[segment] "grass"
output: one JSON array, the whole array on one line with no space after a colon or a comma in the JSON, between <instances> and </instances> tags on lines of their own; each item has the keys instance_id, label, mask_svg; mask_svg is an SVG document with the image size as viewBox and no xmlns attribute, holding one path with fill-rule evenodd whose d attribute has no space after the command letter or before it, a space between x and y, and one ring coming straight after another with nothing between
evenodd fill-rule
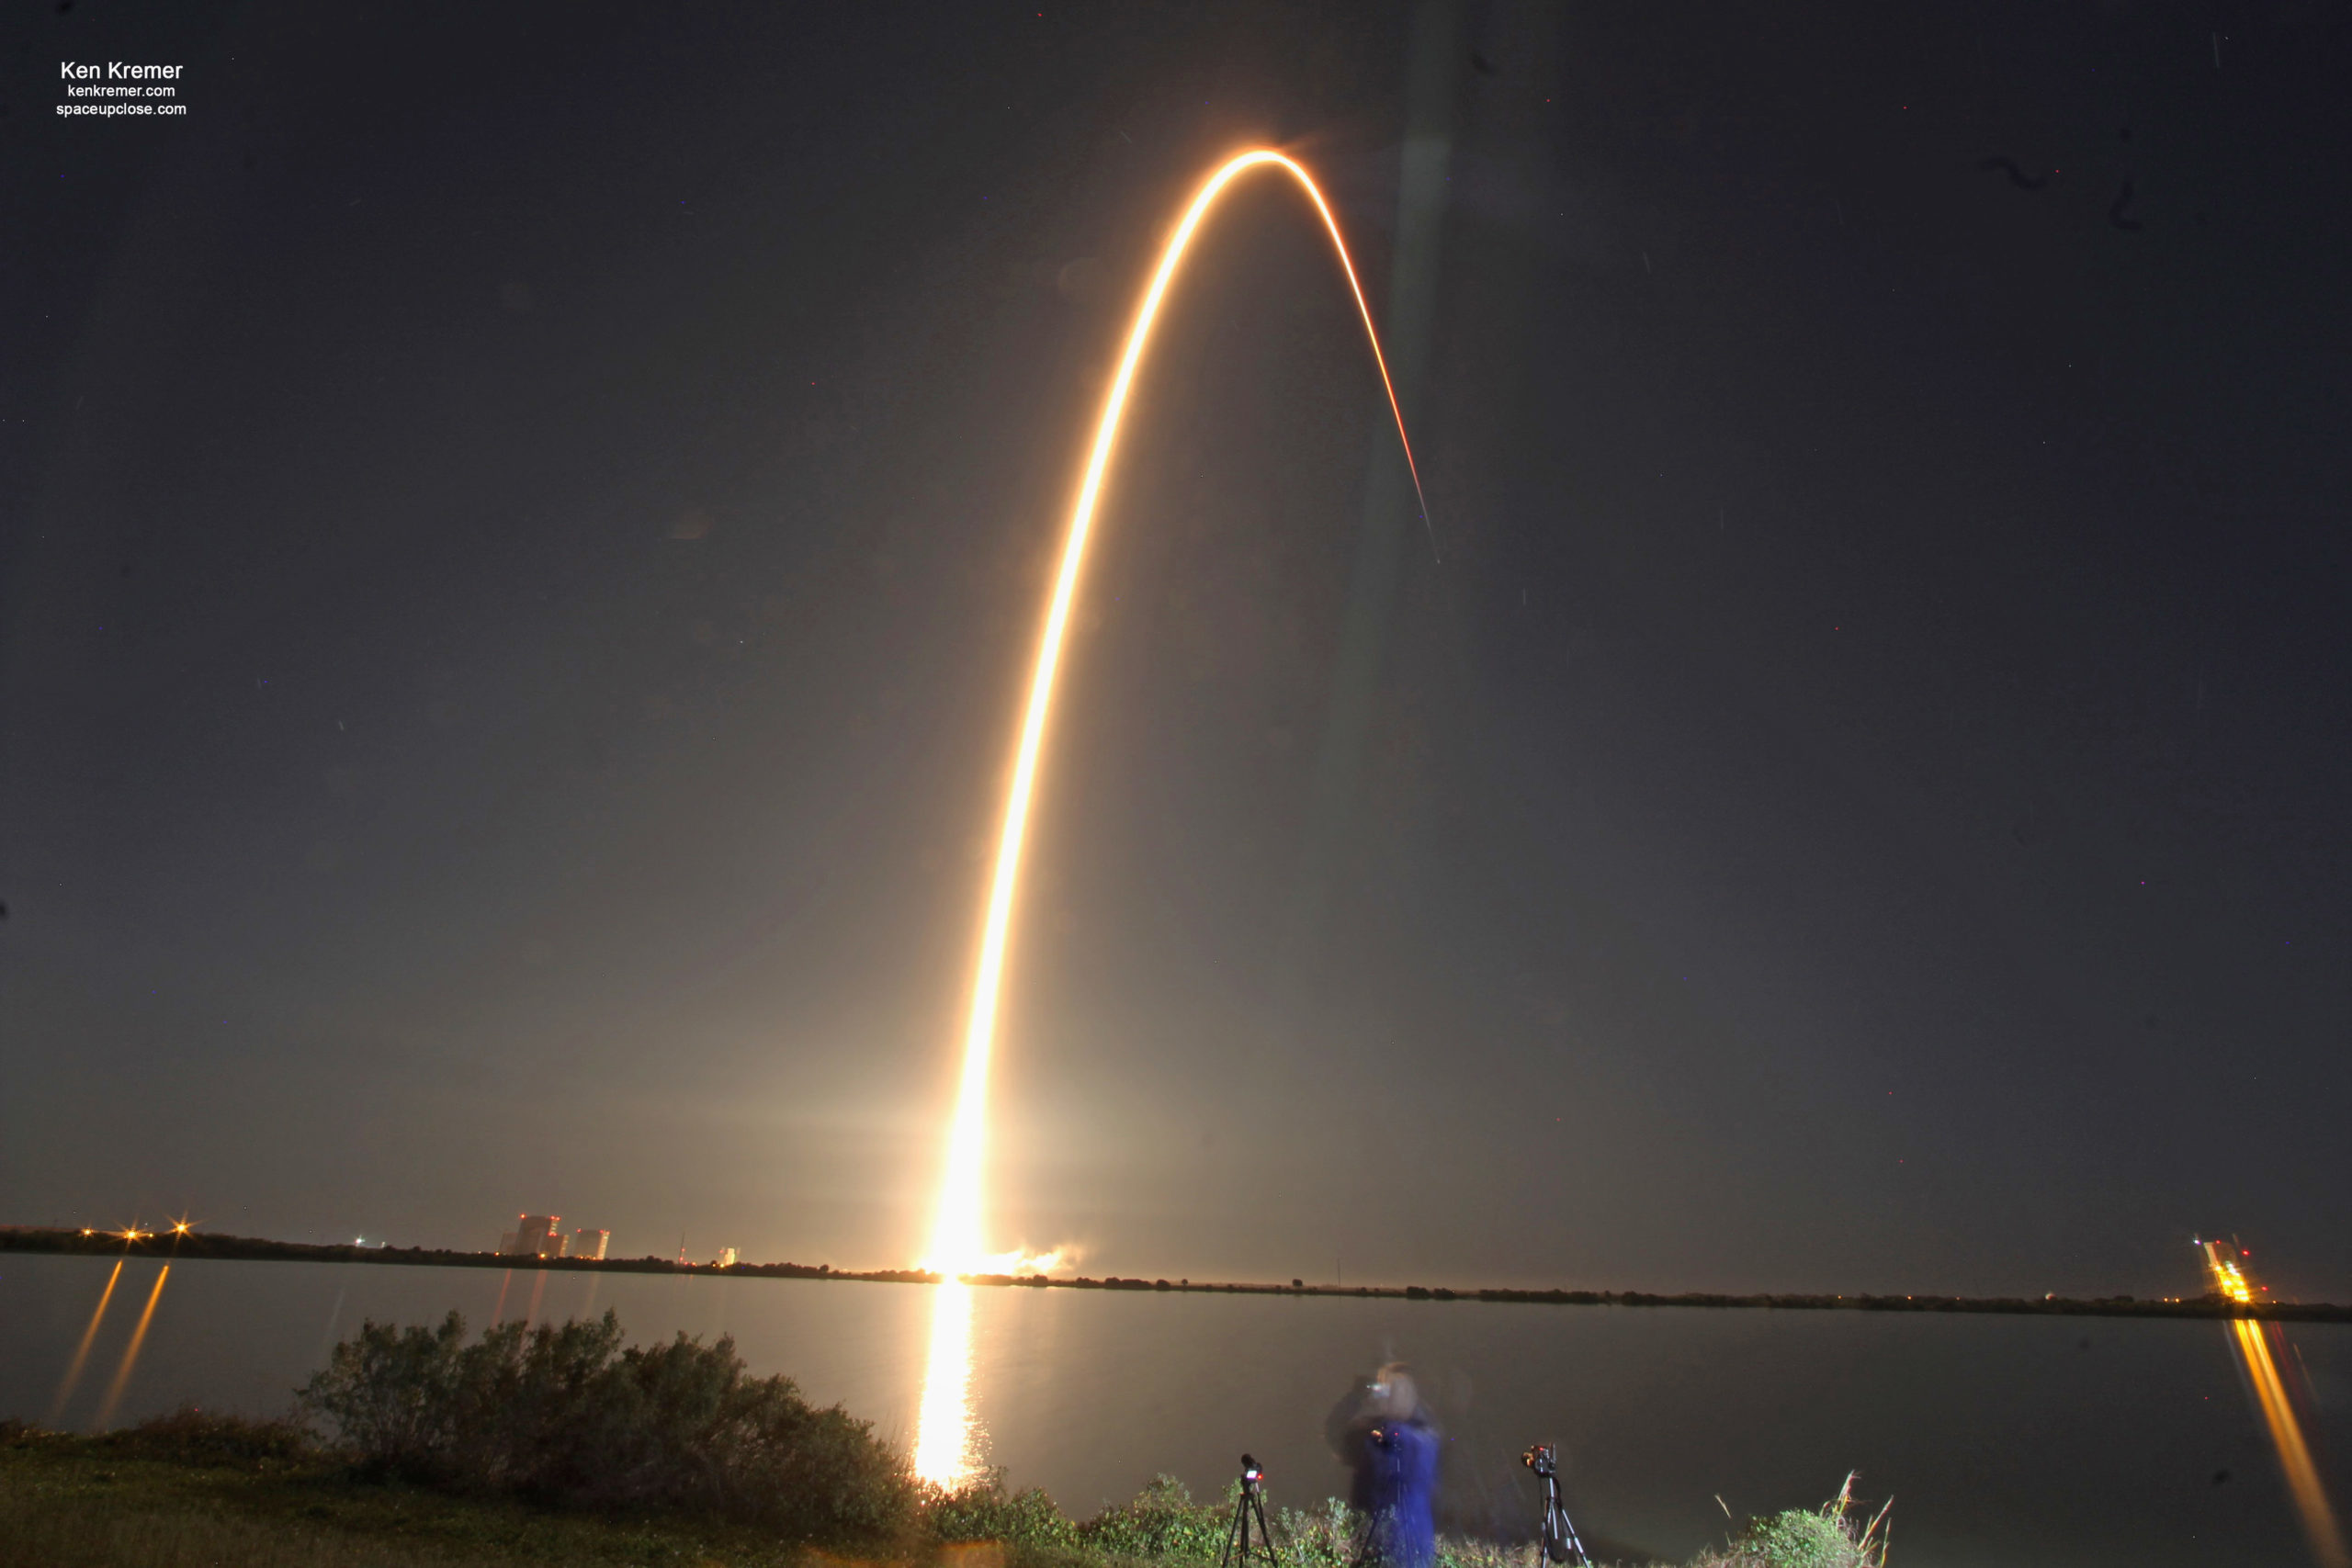
<instances>
[{"instance_id":1,"label":"grass","mask_svg":"<svg viewBox=\"0 0 2352 1568\"><path fill-rule=\"evenodd\" d=\"M195 1422L166 1417L164 1422L92 1438L17 1428L0 1435L0 1568L469 1568L476 1564L676 1565L680 1568L813 1568L810 1551L755 1528L668 1512L587 1512L360 1477L345 1463L305 1447L247 1450L190 1438ZM277 1424L227 1423L233 1427L285 1433Z\"/></svg>"},{"instance_id":2,"label":"grass","mask_svg":"<svg viewBox=\"0 0 2352 1568\"><path fill-rule=\"evenodd\" d=\"M757 1528L673 1512L592 1512L368 1478L311 1448L244 1454L190 1438L188 1419L165 1420L100 1437L73 1437L18 1427L0 1436L0 1568L469 1568L476 1563L560 1563L592 1568L626 1563L735 1568L814 1568L810 1551ZM231 1421L232 1426L285 1433L285 1427Z\"/></svg>"},{"instance_id":3,"label":"grass","mask_svg":"<svg viewBox=\"0 0 2352 1568\"><path fill-rule=\"evenodd\" d=\"M1213 1562L1227 1515L1222 1504L1198 1504L1165 1477L1132 1501L1083 1522L1068 1520L1042 1493L1005 1494L1000 1486L937 1506L922 1534L874 1555L846 1555L781 1539L771 1529L672 1510L581 1509L371 1477L311 1444L296 1427L182 1414L119 1432L90 1438L0 1423L0 1568L1155 1568ZM1700 1556L1690 1568L1883 1568L1883 1525L1871 1532L1842 1496L1819 1511L1793 1510L1752 1523L1738 1543ZM1283 1510L1283 1568L1346 1568L1359 1523L1336 1501L1317 1511ZM1441 1543L1440 1568L1531 1568L1529 1547L1450 1538Z\"/></svg>"}]
</instances>

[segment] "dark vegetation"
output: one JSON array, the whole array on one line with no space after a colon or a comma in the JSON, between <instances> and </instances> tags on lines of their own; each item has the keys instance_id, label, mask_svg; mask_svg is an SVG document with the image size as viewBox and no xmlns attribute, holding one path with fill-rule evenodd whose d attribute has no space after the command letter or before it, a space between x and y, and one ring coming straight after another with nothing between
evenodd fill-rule
<instances>
[{"instance_id":1,"label":"dark vegetation","mask_svg":"<svg viewBox=\"0 0 2352 1568\"><path fill-rule=\"evenodd\" d=\"M357 1337L341 1344L300 1394L300 1409L327 1428L363 1472L458 1489L511 1492L548 1503L605 1507L671 1506L762 1526L794 1539L865 1545L899 1541L914 1532L923 1494L897 1454L841 1407L813 1408L786 1377L750 1378L729 1338L707 1346L682 1335L665 1345L624 1348L619 1320L609 1310L600 1320L527 1328L519 1323L500 1324L469 1344L462 1318L453 1313L435 1328L366 1325Z\"/></svg>"},{"instance_id":2,"label":"dark vegetation","mask_svg":"<svg viewBox=\"0 0 2352 1568\"><path fill-rule=\"evenodd\" d=\"M2191 1319L2240 1317L2297 1322L2352 1322L2352 1304L2287 1303L2235 1303L2217 1294L2159 1301L2121 1295L2095 1298L1981 1298L1925 1294L1878 1294L1657 1292L1492 1288L1467 1290L1420 1286L1335 1286L1107 1278L977 1275L967 1280L978 1286L1407 1299L1415 1301L1735 1309L1815 1310ZM309 1245L199 1233L175 1237L166 1234L127 1242L117 1233L0 1226L0 1250L95 1256L398 1264L423 1266L674 1274L722 1272L716 1264L684 1264L661 1258L593 1259L522 1257L436 1249ZM742 1276L898 1283L938 1283L939 1275L912 1269L846 1271L821 1265L779 1262L729 1265L723 1273Z\"/></svg>"}]
</instances>

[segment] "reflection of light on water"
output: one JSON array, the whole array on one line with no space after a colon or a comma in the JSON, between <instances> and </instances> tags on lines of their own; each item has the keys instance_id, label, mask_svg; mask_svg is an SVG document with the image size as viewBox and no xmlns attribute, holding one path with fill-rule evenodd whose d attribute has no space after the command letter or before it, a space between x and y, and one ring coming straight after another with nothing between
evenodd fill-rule
<instances>
[{"instance_id":1,"label":"reflection of light on water","mask_svg":"<svg viewBox=\"0 0 2352 1568\"><path fill-rule=\"evenodd\" d=\"M2352 1568L2352 1562L2265 1330L2267 1326L2244 1318L2232 1320L2232 1332L2314 1555L2322 1568Z\"/></svg>"},{"instance_id":2,"label":"reflection of light on water","mask_svg":"<svg viewBox=\"0 0 2352 1568\"><path fill-rule=\"evenodd\" d=\"M84 1369L112 1293L124 1267L122 1261L118 1261L107 1282L100 1298L62 1382L47 1417L48 1424L53 1427L61 1416Z\"/></svg>"},{"instance_id":3,"label":"reflection of light on water","mask_svg":"<svg viewBox=\"0 0 2352 1568\"><path fill-rule=\"evenodd\" d=\"M170 1266L166 1264L159 1273L96 1419L95 1429L103 1430L113 1416L125 1392L167 1279Z\"/></svg>"},{"instance_id":4,"label":"reflection of light on water","mask_svg":"<svg viewBox=\"0 0 2352 1568\"><path fill-rule=\"evenodd\" d=\"M972 1337L972 1287L951 1280L936 1288L932 1332L918 1423L913 1468L922 1479L951 1488L965 1483L978 1469L978 1431L971 1402Z\"/></svg>"},{"instance_id":5,"label":"reflection of light on water","mask_svg":"<svg viewBox=\"0 0 2352 1568\"><path fill-rule=\"evenodd\" d=\"M323 1330L320 1356L322 1361L329 1360L336 1345L335 1333L347 1295L347 1282L339 1285L338 1292Z\"/></svg>"}]
</instances>

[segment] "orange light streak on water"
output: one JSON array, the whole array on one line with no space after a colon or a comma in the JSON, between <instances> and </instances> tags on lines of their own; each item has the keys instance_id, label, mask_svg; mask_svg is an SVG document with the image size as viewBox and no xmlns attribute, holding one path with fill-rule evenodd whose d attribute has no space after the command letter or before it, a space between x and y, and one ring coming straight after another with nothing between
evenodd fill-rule
<instances>
[{"instance_id":1,"label":"orange light streak on water","mask_svg":"<svg viewBox=\"0 0 2352 1568\"><path fill-rule=\"evenodd\" d=\"M85 1368L88 1356L111 1297L125 1265L119 1259L110 1274L47 1416L46 1424L52 1427L56 1426Z\"/></svg>"},{"instance_id":2,"label":"orange light streak on water","mask_svg":"<svg viewBox=\"0 0 2352 1568\"><path fill-rule=\"evenodd\" d=\"M1005 959L1036 771L1069 619L1087 545L1134 378L1171 281L1199 225L1233 180L1255 169L1273 169L1290 175L1308 198L1329 234L1364 327L1424 515L1427 507L1396 392L1367 302L1336 219L1306 169L1282 152L1261 149L1238 154L1215 170L1195 195L1169 239L1131 325L1081 479L1046 614L1019 739L986 915L933 1235L924 1266L949 1277L977 1271L987 1253L982 1219L987 1091ZM933 1369L940 1370L944 1327L953 1318L962 1321L959 1393L952 1400L927 1382L916 1453L939 1458L970 1451L967 1431L932 1430L931 1416L967 1423L969 1303L955 1304L950 1284L943 1284L932 1337ZM926 1467L919 1456L918 1472L935 1481L955 1478Z\"/></svg>"},{"instance_id":3,"label":"orange light streak on water","mask_svg":"<svg viewBox=\"0 0 2352 1568\"><path fill-rule=\"evenodd\" d=\"M2352 1568L2352 1560L2262 1324L2238 1317L2230 1324L2237 1350L2245 1368L2314 1558L2322 1568Z\"/></svg>"},{"instance_id":4,"label":"orange light streak on water","mask_svg":"<svg viewBox=\"0 0 2352 1568\"><path fill-rule=\"evenodd\" d=\"M165 1264L159 1273L94 1423L94 1430L104 1430L121 1401L167 1280L171 1265Z\"/></svg>"}]
</instances>

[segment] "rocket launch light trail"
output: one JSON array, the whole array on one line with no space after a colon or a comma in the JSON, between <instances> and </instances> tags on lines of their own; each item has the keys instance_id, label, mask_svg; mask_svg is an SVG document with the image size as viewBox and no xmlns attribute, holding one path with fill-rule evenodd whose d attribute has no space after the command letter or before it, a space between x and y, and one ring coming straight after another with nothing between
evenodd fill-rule
<instances>
[{"instance_id":1,"label":"rocket launch light trail","mask_svg":"<svg viewBox=\"0 0 2352 1568\"><path fill-rule=\"evenodd\" d=\"M1169 288L1199 226L1234 180L1256 169L1280 170L1294 179L1311 203L1329 235L1361 316L1425 523L1427 507L1398 399L1365 297L1335 217L1306 169L1282 152L1261 149L1242 152L1219 166L1197 191L1170 237L1136 311L1102 412L1072 512L1044 626L1019 738L987 908L933 1234L924 1266L944 1276L937 1301L914 1458L918 1474L944 1485L960 1484L971 1472L970 1336L972 1303L956 1276L988 1269L1045 1266L1044 1260L986 1253L982 1220L987 1092L1006 954L1038 761L1077 583L1131 388Z\"/></svg>"},{"instance_id":2,"label":"rocket launch light trail","mask_svg":"<svg viewBox=\"0 0 2352 1568\"><path fill-rule=\"evenodd\" d=\"M1283 153L1262 148L1238 154L1216 170L1195 195L1169 240L1130 328L1117 370L1105 400L1073 511L1044 627L1020 736L989 896L934 1232L925 1266L948 1275L976 1270L986 1260L981 1221L987 1089L1004 963L1036 769L1071 605L1094 516L1133 380L1171 281L1201 221L1235 178L1258 168L1278 169L1292 176L1310 200L1329 234L1362 318L1425 519L1426 504L1396 391L1363 292L1335 217L1306 168Z\"/></svg>"}]
</instances>

